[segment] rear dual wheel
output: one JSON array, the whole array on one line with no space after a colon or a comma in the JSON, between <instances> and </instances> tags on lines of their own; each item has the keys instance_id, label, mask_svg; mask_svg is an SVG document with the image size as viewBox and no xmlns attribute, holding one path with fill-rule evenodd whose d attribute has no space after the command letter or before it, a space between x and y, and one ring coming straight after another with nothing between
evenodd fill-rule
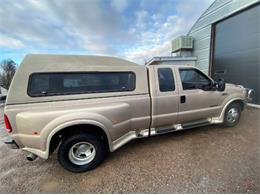
<instances>
[{"instance_id":1,"label":"rear dual wheel","mask_svg":"<svg viewBox=\"0 0 260 195\"><path fill-rule=\"evenodd\" d=\"M93 169L99 165L104 159L107 151L105 145L102 141L97 135L80 133L66 138L61 144L58 151L58 159L63 168L72 172L84 172Z\"/></svg>"}]
</instances>

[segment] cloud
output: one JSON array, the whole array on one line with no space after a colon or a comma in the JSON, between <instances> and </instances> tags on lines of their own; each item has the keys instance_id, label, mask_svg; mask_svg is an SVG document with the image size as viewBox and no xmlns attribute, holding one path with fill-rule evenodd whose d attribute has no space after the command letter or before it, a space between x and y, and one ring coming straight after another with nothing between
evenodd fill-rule
<instances>
[{"instance_id":1,"label":"cloud","mask_svg":"<svg viewBox=\"0 0 260 195\"><path fill-rule=\"evenodd\" d=\"M137 11L135 14L136 16L136 27L139 28L144 29L146 27L146 23L148 19L147 19L149 15L147 11L143 10L139 10L141 11Z\"/></svg>"},{"instance_id":2,"label":"cloud","mask_svg":"<svg viewBox=\"0 0 260 195\"><path fill-rule=\"evenodd\" d=\"M132 49L126 50L124 54L128 59L144 64L144 62L146 62L150 59L155 56L162 55L170 55L171 51L171 42L172 38L185 33L186 29L182 27L183 23L183 18L178 17L178 16L173 15L167 17L164 22L160 23L158 22L156 17L154 17L153 22L153 28L150 30L143 32L140 33L139 39L139 43L137 47Z\"/></svg>"},{"instance_id":3,"label":"cloud","mask_svg":"<svg viewBox=\"0 0 260 195\"><path fill-rule=\"evenodd\" d=\"M25 47L25 45L19 40L12 38L9 37L2 34L0 34L0 48L3 47L10 49L20 49Z\"/></svg>"},{"instance_id":4,"label":"cloud","mask_svg":"<svg viewBox=\"0 0 260 195\"><path fill-rule=\"evenodd\" d=\"M142 47L137 48L130 51L125 52L124 54L125 58L130 59L128 60L134 61L141 64L145 64L147 62L153 57L155 56L168 55L170 54L170 48L171 50L170 43L171 42L165 41L164 43L160 44L160 46L150 48Z\"/></svg>"},{"instance_id":5,"label":"cloud","mask_svg":"<svg viewBox=\"0 0 260 195\"><path fill-rule=\"evenodd\" d=\"M141 63L146 59L158 55L165 55L170 53L170 48L171 40L177 36L186 33L191 26L213 0L206 0L202 1L196 0L183 1L179 0L164 0L163 2L158 0L134 0L130 1L124 0L114 0L110 1L102 0L46 0L42 1L36 0L1 0L0 15L0 50L4 55L8 56L30 52L65 53L95 54L102 55L111 55L120 56Z\"/></svg>"},{"instance_id":6,"label":"cloud","mask_svg":"<svg viewBox=\"0 0 260 195\"><path fill-rule=\"evenodd\" d=\"M121 12L122 12L127 8L128 4L128 0L111 0L111 5L116 11Z\"/></svg>"},{"instance_id":7,"label":"cloud","mask_svg":"<svg viewBox=\"0 0 260 195\"><path fill-rule=\"evenodd\" d=\"M148 19L151 24L145 31L141 31L139 35L138 43L137 47L126 50L123 56L133 61L143 64L155 56L171 55L171 41L178 36L186 34L191 27L203 12L212 2L212 0L204 1L200 1L200 5L197 0L191 0L189 1L181 1L175 5L176 9L174 15L169 15L165 18L161 13L157 13L148 16L150 17L146 20L143 20L147 15L146 12L141 12L139 16L142 20L141 20L141 24L145 25L149 24ZM141 25L137 21L137 28Z\"/></svg>"}]
</instances>

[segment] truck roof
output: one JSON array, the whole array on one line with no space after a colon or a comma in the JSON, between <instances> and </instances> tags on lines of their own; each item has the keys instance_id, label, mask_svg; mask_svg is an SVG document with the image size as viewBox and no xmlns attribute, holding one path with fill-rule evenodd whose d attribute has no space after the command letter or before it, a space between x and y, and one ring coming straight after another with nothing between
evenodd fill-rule
<instances>
[{"instance_id":1,"label":"truck roof","mask_svg":"<svg viewBox=\"0 0 260 195\"><path fill-rule=\"evenodd\" d=\"M46 65L52 65L65 67L68 66L99 66L139 66L141 65L126 60L114 57L103 56L99 56L77 55L70 55L38 54L27 54L23 60L21 64L25 70L27 66L31 68L37 66L37 69L40 69L46 67Z\"/></svg>"}]
</instances>

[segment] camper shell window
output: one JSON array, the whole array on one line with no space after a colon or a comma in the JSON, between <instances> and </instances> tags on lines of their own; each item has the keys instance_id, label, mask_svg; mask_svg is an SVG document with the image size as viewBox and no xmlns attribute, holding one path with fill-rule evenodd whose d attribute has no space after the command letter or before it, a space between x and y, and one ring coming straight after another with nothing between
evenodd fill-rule
<instances>
[{"instance_id":1,"label":"camper shell window","mask_svg":"<svg viewBox=\"0 0 260 195\"><path fill-rule=\"evenodd\" d=\"M117 92L131 91L135 90L135 86L136 80L134 72L75 72L73 73L35 73L29 76L28 91L28 95L32 97L46 96L75 94L94 93Z\"/></svg>"}]
</instances>

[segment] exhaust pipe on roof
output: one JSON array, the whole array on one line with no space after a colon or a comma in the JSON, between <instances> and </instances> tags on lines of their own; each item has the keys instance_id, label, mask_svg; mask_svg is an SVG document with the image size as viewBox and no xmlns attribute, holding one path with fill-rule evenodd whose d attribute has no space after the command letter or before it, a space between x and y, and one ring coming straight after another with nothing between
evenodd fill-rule
<instances>
[{"instance_id":1,"label":"exhaust pipe on roof","mask_svg":"<svg viewBox=\"0 0 260 195\"><path fill-rule=\"evenodd\" d=\"M27 155L26 159L29 161L34 161L38 156L32 153L31 153Z\"/></svg>"}]
</instances>

